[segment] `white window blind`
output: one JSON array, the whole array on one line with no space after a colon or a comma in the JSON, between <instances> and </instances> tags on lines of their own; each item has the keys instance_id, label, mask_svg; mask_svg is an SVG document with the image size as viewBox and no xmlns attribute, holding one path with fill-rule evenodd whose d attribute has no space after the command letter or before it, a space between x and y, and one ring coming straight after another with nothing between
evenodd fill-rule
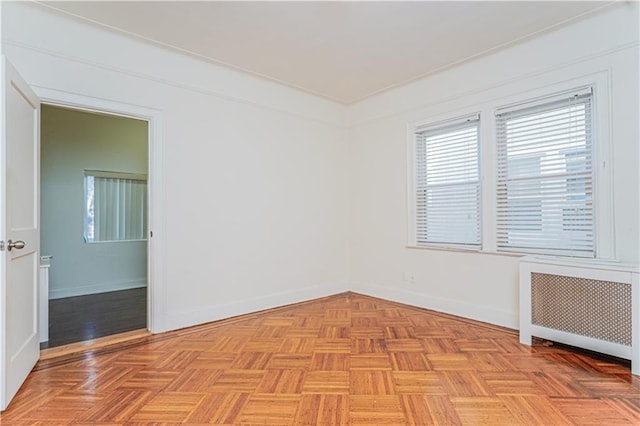
<instances>
[{"instance_id":1,"label":"white window blind","mask_svg":"<svg viewBox=\"0 0 640 426\"><path fill-rule=\"evenodd\" d=\"M592 94L589 88L560 95L555 97L497 111L497 139L498 159L497 182L497 245L499 250L506 251L563 255L579 257L595 257L594 229L592 147Z\"/></svg>"},{"instance_id":2,"label":"white window blind","mask_svg":"<svg viewBox=\"0 0 640 426\"><path fill-rule=\"evenodd\" d=\"M146 176L126 173L91 171L85 171L85 241L90 242L138 240L145 240L147 233L147 185Z\"/></svg>"},{"instance_id":3,"label":"white window blind","mask_svg":"<svg viewBox=\"0 0 640 426\"><path fill-rule=\"evenodd\" d=\"M414 212L416 245L441 245L479 248L481 244L480 225L479 137L479 114L457 120L416 129L415 140Z\"/></svg>"}]
</instances>

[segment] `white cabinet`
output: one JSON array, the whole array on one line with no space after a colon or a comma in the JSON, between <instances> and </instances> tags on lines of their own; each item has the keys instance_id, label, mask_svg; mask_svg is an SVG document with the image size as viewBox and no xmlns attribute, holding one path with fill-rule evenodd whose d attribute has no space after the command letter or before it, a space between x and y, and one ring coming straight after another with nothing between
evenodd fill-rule
<instances>
[{"instance_id":1,"label":"white cabinet","mask_svg":"<svg viewBox=\"0 0 640 426\"><path fill-rule=\"evenodd\" d=\"M52 256L40 256L40 268L39 277L40 281L39 288L39 319L40 341L41 343L49 340L49 268L50 270Z\"/></svg>"}]
</instances>

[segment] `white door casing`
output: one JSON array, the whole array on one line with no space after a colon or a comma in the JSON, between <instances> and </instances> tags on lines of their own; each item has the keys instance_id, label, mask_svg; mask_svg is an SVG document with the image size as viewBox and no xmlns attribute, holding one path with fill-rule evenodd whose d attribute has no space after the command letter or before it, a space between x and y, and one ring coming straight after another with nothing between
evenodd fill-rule
<instances>
[{"instance_id":1,"label":"white door casing","mask_svg":"<svg viewBox=\"0 0 640 426\"><path fill-rule=\"evenodd\" d=\"M164 245L164 172L163 147L163 124L162 111L145 107L107 99L99 98L38 86L32 86L41 103L60 107L125 117L148 122L149 139L148 190L149 216L148 221L150 234L147 242L148 246L148 330L152 333L160 333L168 330L165 322Z\"/></svg>"},{"instance_id":2,"label":"white door casing","mask_svg":"<svg viewBox=\"0 0 640 426\"><path fill-rule=\"evenodd\" d=\"M40 100L3 55L2 60L2 138L0 144L0 239L4 246L0 254L0 410L4 410L15 395L39 358L38 299L39 255L39 165L40 137L39 130ZM9 241L16 243L16 247L9 251ZM18 242L24 242L24 248L18 249Z\"/></svg>"}]
</instances>

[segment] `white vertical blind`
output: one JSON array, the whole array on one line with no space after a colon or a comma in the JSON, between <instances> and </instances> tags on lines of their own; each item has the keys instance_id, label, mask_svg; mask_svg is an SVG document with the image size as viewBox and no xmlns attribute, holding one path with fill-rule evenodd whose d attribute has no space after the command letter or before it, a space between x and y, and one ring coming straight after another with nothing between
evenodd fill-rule
<instances>
[{"instance_id":1,"label":"white vertical blind","mask_svg":"<svg viewBox=\"0 0 640 426\"><path fill-rule=\"evenodd\" d=\"M553 98L496 111L498 161L497 180L497 245L499 250L529 253L537 253L587 257L595 257L593 196L592 104L591 88L563 94Z\"/></svg>"},{"instance_id":2,"label":"white vertical blind","mask_svg":"<svg viewBox=\"0 0 640 426\"><path fill-rule=\"evenodd\" d=\"M479 138L479 114L438 125L424 127L416 129L415 142L415 204L414 208L415 222L415 240L417 245L438 245L476 247L481 246L480 222Z\"/></svg>"},{"instance_id":3,"label":"white vertical blind","mask_svg":"<svg viewBox=\"0 0 640 426\"><path fill-rule=\"evenodd\" d=\"M114 177L108 174L92 174L87 171L85 188L86 192L85 239L89 242L108 241L141 240L146 239L147 227L147 182L133 175L121 174L127 177Z\"/></svg>"}]
</instances>

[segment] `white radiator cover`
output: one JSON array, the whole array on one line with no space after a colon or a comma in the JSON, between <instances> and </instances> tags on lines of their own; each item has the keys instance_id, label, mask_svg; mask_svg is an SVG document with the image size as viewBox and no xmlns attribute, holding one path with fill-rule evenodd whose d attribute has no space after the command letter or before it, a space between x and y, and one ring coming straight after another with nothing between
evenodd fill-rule
<instances>
[{"instance_id":1,"label":"white radiator cover","mask_svg":"<svg viewBox=\"0 0 640 426\"><path fill-rule=\"evenodd\" d=\"M530 345L534 336L631 360L633 374L640 375L640 287L638 266L613 262L558 260L530 257L524 257L520 264L520 340L522 344Z\"/></svg>"}]
</instances>

